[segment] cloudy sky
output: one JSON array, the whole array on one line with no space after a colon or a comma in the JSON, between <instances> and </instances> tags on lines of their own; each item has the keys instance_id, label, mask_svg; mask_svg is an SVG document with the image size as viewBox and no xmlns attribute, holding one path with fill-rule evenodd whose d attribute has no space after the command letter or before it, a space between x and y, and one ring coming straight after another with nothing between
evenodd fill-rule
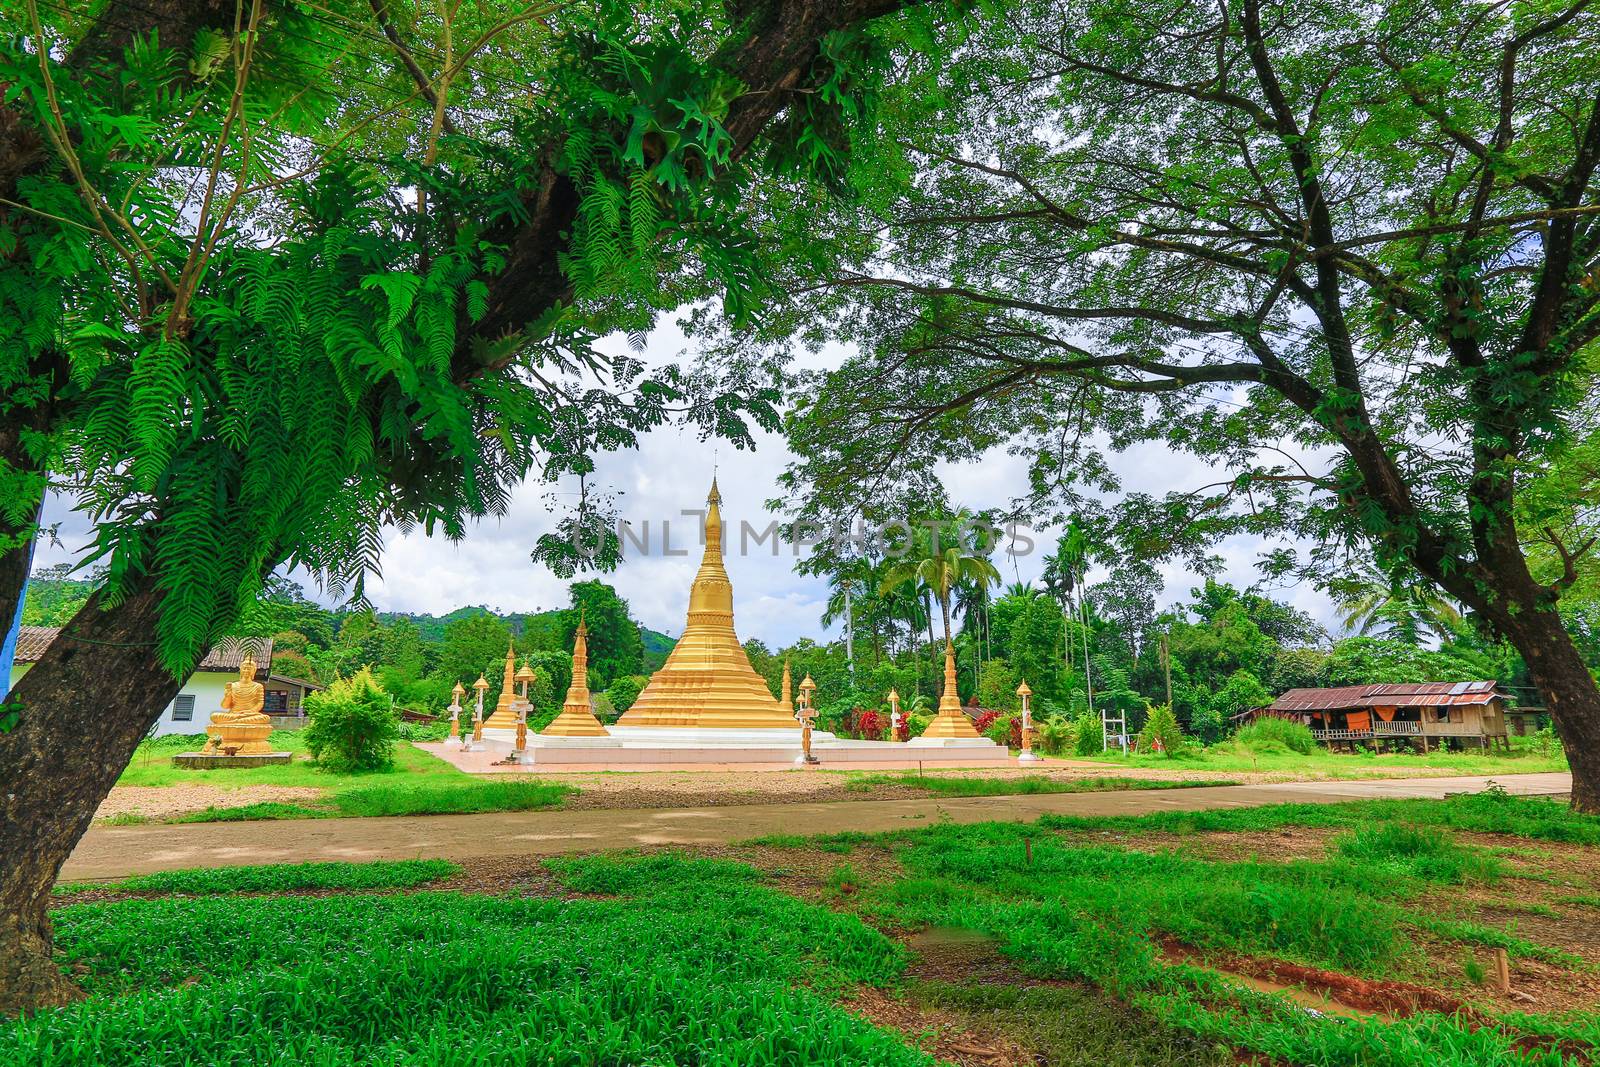
<instances>
[{"instance_id":1,"label":"cloudy sky","mask_svg":"<svg viewBox=\"0 0 1600 1067\"><path fill-rule=\"evenodd\" d=\"M661 429L644 437L638 450L599 457L597 482L617 492L621 517L651 524L649 552L633 552L607 579L630 602L635 617L649 627L677 636L684 623L688 588L700 556L698 519L681 511L702 508L716 462L726 525L736 532L743 520L759 531L773 519L763 503L778 494L777 477L792 457L780 435L762 434L754 452L700 442L693 430ZM529 559L536 539L553 528L545 484L525 484L518 489L507 515L476 524L463 541L389 532L381 580L367 589L378 610L441 614L465 605L483 605L500 612L525 612L568 605L566 583ZM734 585L736 620L742 638L759 637L771 647L781 647L802 636L819 637L826 590L822 581L794 573L795 555L787 545L774 557L769 543L742 554L730 548L726 564ZM1025 462L998 451L981 464L950 466L941 471L952 501L976 510L1008 504L1026 491ZM1112 458L1127 487L1158 495L1170 489L1192 488L1211 480L1204 464L1155 444ZM88 538L88 526L59 498L47 505L45 524L61 523L61 545L39 547L35 568L74 559ZM1242 586L1255 581L1254 562L1269 545L1258 538L1235 538L1219 546L1224 578ZM1055 533L1047 530L1033 555L995 558L1005 580L1037 580ZM1333 619L1325 598L1306 586L1276 593L1329 625ZM677 330L667 326L651 336L647 354L651 360L671 360L680 356L685 344ZM1180 566L1168 566L1163 604L1185 597L1199 579ZM687 555L663 555L661 520L671 521L671 548ZM308 585L308 593L328 603L328 598Z\"/></svg>"}]
</instances>

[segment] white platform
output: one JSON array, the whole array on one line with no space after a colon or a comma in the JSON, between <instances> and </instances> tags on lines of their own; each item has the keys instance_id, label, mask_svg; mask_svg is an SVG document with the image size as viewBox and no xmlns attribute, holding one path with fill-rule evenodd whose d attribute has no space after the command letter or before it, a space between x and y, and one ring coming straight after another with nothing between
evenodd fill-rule
<instances>
[{"instance_id":1,"label":"white platform","mask_svg":"<svg viewBox=\"0 0 1600 1067\"><path fill-rule=\"evenodd\" d=\"M418 745L462 769L473 773L620 770L706 769L732 767L743 769L789 769L803 755L799 728L730 730L612 726L608 737L560 737L528 736L529 765L498 765L513 752L515 730L485 729L483 749L466 753L437 744ZM842 738L817 730L812 734L812 752L823 769L896 769L930 765L949 768L1015 766L1016 761L1005 747L987 739L914 739L909 742L865 741Z\"/></svg>"}]
</instances>

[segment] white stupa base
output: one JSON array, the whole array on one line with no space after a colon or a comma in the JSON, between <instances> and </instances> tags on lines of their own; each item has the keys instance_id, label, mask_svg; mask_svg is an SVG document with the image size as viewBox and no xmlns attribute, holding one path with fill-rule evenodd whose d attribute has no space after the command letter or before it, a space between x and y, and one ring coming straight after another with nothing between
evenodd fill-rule
<instances>
[{"instance_id":1,"label":"white stupa base","mask_svg":"<svg viewBox=\"0 0 1600 1067\"><path fill-rule=\"evenodd\" d=\"M842 738L824 731L812 732L812 752L818 763L805 764L799 728L733 730L610 726L606 737L551 737L530 734L522 762L508 769L529 769L542 773L607 770L784 769L803 767L822 769L908 769L918 767L997 767L1017 765L1007 749L986 738L914 739L909 742L867 741ZM513 752L514 730L486 729L481 750L451 750L440 744L420 743L416 746L438 755L465 771L476 773L505 772L507 765L493 765Z\"/></svg>"},{"instance_id":2,"label":"white stupa base","mask_svg":"<svg viewBox=\"0 0 1600 1067\"><path fill-rule=\"evenodd\" d=\"M1042 758L1031 751L1024 751L1018 755L1017 759L1019 763L1026 764L1038 763L1043 762Z\"/></svg>"},{"instance_id":3,"label":"white stupa base","mask_svg":"<svg viewBox=\"0 0 1600 1067\"><path fill-rule=\"evenodd\" d=\"M990 739L982 737L972 738L916 737L905 743L906 747L917 749L991 749L1003 752L1008 751Z\"/></svg>"}]
</instances>

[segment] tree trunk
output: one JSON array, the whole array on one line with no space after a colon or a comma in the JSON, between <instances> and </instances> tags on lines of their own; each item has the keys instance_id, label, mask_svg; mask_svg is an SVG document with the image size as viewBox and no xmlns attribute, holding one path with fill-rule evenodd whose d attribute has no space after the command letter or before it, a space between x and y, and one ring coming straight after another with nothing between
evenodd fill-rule
<instances>
[{"instance_id":1,"label":"tree trunk","mask_svg":"<svg viewBox=\"0 0 1600 1067\"><path fill-rule=\"evenodd\" d=\"M0 855L6 860L0 874L0 1017L67 1003L82 995L53 961L49 910L52 887L61 868L150 727L183 684L158 664L152 648L159 594L147 583L112 611L101 610L98 595L91 597L10 695L24 706L15 730L0 736L0 782L6 783L0 827Z\"/></svg>"},{"instance_id":2,"label":"tree trunk","mask_svg":"<svg viewBox=\"0 0 1600 1067\"><path fill-rule=\"evenodd\" d=\"M1570 633L1553 606L1522 611L1501 621L1501 627L1524 658L1533 684L1537 687L1549 711L1571 767L1573 783L1572 808L1592 814L1600 814L1600 685L1589 671Z\"/></svg>"}]
</instances>

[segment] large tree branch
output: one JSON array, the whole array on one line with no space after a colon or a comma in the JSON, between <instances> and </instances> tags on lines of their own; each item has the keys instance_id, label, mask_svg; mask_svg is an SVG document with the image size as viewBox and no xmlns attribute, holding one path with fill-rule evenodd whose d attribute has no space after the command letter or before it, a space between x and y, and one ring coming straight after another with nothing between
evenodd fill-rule
<instances>
[{"instance_id":1,"label":"large tree branch","mask_svg":"<svg viewBox=\"0 0 1600 1067\"><path fill-rule=\"evenodd\" d=\"M419 93L432 109L439 112L442 127L445 132L455 134L456 128L448 113L442 107L432 81L416 61L411 51L403 40L389 15L387 0L369 0L369 5L383 35L390 43L397 57L417 88Z\"/></svg>"},{"instance_id":2,"label":"large tree branch","mask_svg":"<svg viewBox=\"0 0 1600 1067\"><path fill-rule=\"evenodd\" d=\"M506 267L486 280L489 290L485 314L476 321L461 321L451 369L456 380L463 381L512 362L526 326L552 307L572 300L573 288L559 267L559 257L566 251L579 206L579 192L555 166L559 145L544 146L536 182L522 191L520 217L507 219L484 236L507 249ZM712 62L738 79L747 88L731 105L722 125L734 141L733 156L738 159L754 145L763 129L808 86L824 36L896 11L916 0L760 0L735 6L735 28Z\"/></svg>"}]
</instances>

